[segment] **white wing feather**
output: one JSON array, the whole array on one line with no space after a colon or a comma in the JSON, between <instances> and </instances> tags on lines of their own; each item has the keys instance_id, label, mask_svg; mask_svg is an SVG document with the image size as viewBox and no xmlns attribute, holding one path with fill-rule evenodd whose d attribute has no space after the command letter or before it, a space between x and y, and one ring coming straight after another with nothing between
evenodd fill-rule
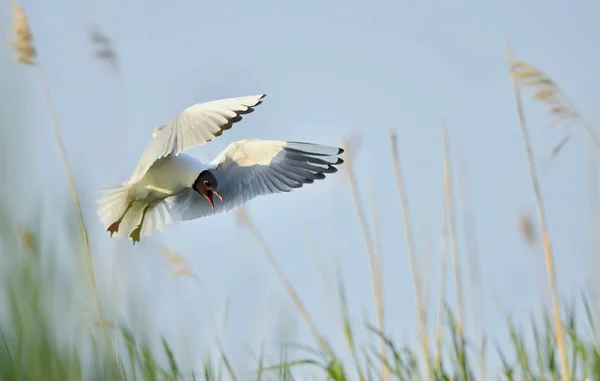
<instances>
[{"instance_id":1,"label":"white wing feather","mask_svg":"<svg viewBox=\"0 0 600 381\"><path fill-rule=\"evenodd\" d=\"M156 160L169 155L176 155L190 148L204 144L219 136L226 130L231 128L234 123L239 122L244 114L252 113L255 107L261 104L263 99L266 95L260 95L223 99L201 103L192 106L183 111L164 125L153 130L153 138L144 151L132 175L123 185L132 185L141 179Z\"/></svg>"},{"instance_id":2,"label":"white wing feather","mask_svg":"<svg viewBox=\"0 0 600 381\"><path fill-rule=\"evenodd\" d=\"M343 160L338 157L344 149L308 143L276 141L266 141L255 139L248 139L230 144L211 164L215 167L214 174L218 182L217 189L223 198L223 202L215 198L214 213L204 197L191 189L165 199L174 221L182 221L195 219L210 215L228 211L245 203L258 196L282 192L287 192L322 179L328 174L337 172L336 165L342 164Z\"/></svg>"}]
</instances>

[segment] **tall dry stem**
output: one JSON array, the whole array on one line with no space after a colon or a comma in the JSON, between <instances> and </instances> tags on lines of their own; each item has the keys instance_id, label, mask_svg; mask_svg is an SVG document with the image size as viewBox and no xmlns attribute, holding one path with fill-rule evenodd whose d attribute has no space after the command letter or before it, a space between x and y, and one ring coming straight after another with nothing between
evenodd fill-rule
<instances>
[{"instance_id":1,"label":"tall dry stem","mask_svg":"<svg viewBox=\"0 0 600 381\"><path fill-rule=\"evenodd\" d=\"M328 278L323 264L320 259L321 256L307 227L305 227L304 232L310 255L313 261L321 279L322 284L326 291L328 302L336 316L341 317L342 315L340 311L339 303L334 296L333 288Z\"/></svg>"},{"instance_id":2,"label":"tall dry stem","mask_svg":"<svg viewBox=\"0 0 600 381\"><path fill-rule=\"evenodd\" d=\"M510 44L507 38L506 43L507 61L513 85L514 98L518 116L524 147L526 152L532 186L536 202L539 222L547 272L551 293L553 309L553 316L554 326L559 355L561 363L561 372L562 380L566 381L570 380L568 360L565 343L563 327L561 321L556 278L554 267L554 262L551 245L550 245L547 220L533 152L529 132L526 124L520 92L519 84L516 77L513 73L514 62L513 62L510 49Z\"/></svg>"},{"instance_id":3,"label":"tall dry stem","mask_svg":"<svg viewBox=\"0 0 600 381\"><path fill-rule=\"evenodd\" d=\"M443 340L443 331L446 295L447 259L448 240L447 207L447 196L446 198L447 189L445 192L442 203L442 213L440 239L440 277L439 292L438 313L436 327L436 343L435 356L434 358L436 371L441 371L441 348Z\"/></svg>"},{"instance_id":4,"label":"tall dry stem","mask_svg":"<svg viewBox=\"0 0 600 381\"><path fill-rule=\"evenodd\" d=\"M17 60L25 65L37 67L46 102L48 107L58 149L67 178L67 180L78 219L85 255L86 268L93 294L96 311L102 328L105 340L107 346L110 347L110 340L107 331L105 322L102 314L91 261L91 257L87 232L84 222L74 181L71 172L67 156L63 144L59 124L54 109L53 104L43 68L36 55L36 51L31 30L24 12L19 5L13 4L13 16L15 24L14 29L15 40L13 43L15 50ZM110 354L114 357L112 350Z\"/></svg>"},{"instance_id":5,"label":"tall dry stem","mask_svg":"<svg viewBox=\"0 0 600 381\"><path fill-rule=\"evenodd\" d=\"M333 357L333 351L329 344L319 331L314 321L310 315L304 304L287 278L280 267L266 241L243 208L238 208L237 212L240 219L248 228L257 241L268 261L276 273L279 279L296 306L302 316L311 330L313 335L324 352Z\"/></svg>"},{"instance_id":6,"label":"tall dry stem","mask_svg":"<svg viewBox=\"0 0 600 381\"><path fill-rule=\"evenodd\" d=\"M600 224L598 220L598 167L597 163L598 157L598 147L592 140L588 140L588 191L589 213L589 234L588 281L590 282L591 298L591 303L593 310L594 333L597 341L600 343L600 331L598 331L598 320L600 317L600 305L597 297L600 290L600 283L594 269L597 269L600 263L598 255L600 254L600 245L598 232L600 228ZM597 117L595 114L592 123L592 127L596 132L597 128Z\"/></svg>"},{"instance_id":7,"label":"tall dry stem","mask_svg":"<svg viewBox=\"0 0 600 381\"><path fill-rule=\"evenodd\" d=\"M458 243L456 227L456 217L454 201L453 180L451 168L451 151L446 122L444 118L442 121L442 133L445 168L444 172L445 176L446 203L450 243L455 282L457 306L457 328L461 351L465 351L466 338L465 334L464 305L461 270L458 249ZM466 355L461 357L463 362L460 366L463 378L467 380L466 367Z\"/></svg>"},{"instance_id":8,"label":"tall dry stem","mask_svg":"<svg viewBox=\"0 0 600 381\"><path fill-rule=\"evenodd\" d=\"M461 203L463 207L463 229L467 246L467 253L469 260L469 268L468 270L471 290L473 294L472 305L472 311L474 322L474 326L478 336L477 340L479 344L479 353L483 353L484 340L483 317L483 305L482 284L480 275L479 256L477 245L474 218L474 212L471 203L471 199L469 191L467 168L464 162L460 161L459 170L457 171ZM486 374L486 363L485 358L480 358L479 363L480 379L487 379Z\"/></svg>"},{"instance_id":9,"label":"tall dry stem","mask_svg":"<svg viewBox=\"0 0 600 381\"><path fill-rule=\"evenodd\" d=\"M427 372L429 380L433 380L433 374L429 348L429 342L426 325L425 309L422 298L422 288L415 247L414 242L414 238L410 216L408 199L402 172L398 150L396 134L392 132L390 137L391 141L393 161L395 174L403 216L407 246L407 250L410 264L414 287L416 310L420 336L423 349Z\"/></svg>"},{"instance_id":10,"label":"tall dry stem","mask_svg":"<svg viewBox=\"0 0 600 381\"><path fill-rule=\"evenodd\" d=\"M426 248L423 257L419 259L418 263L418 267L421 272L423 288L422 292L423 303L425 307L426 311L428 311L430 302L432 272L431 269L431 262L434 250L434 244L435 242L433 229L430 230L426 242ZM426 321L427 324L427 318Z\"/></svg>"},{"instance_id":11,"label":"tall dry stem","mask_svg":"<svg viewBox=\"0 0 600 381\"><path fill-rule=\"evenodd\" d=\"M374 244L373 249L374 256L377 261L376 265L379 276L379 280L380 288L383 283L383 272L382 274L383 264L382 262L383 258L380 231L378 211L377 196L376 194L377 184L376 180L373 177L371 180L371 207L372 211L373 231L373 240Z\"/></svg>"},{"instance_id":12,"label":"tall dry stem","mask_svg":"<svg viewBox=\"0 0 600 381\"><path fill-rule=\"evenodd\" d=\"M464 307L461 270L458 249L458 243L456 227L456 217L454 201L453 178L451 168L451 150L449 141L446 121L442 119L442 134L444 150L444 166L446 203L451 253L453 265L456 292L458 325L459 335L464 338Z\"/></svg>"},{"instance_id":13,"label":"tall dry stem","mask_svg":"<svg viewBox=\"0 0 600 381\"><path fill-rule=\"evenodd\" d=\"M367 219L359 192L356 179L353 168L353 158L350 156L354 153L350 148L347 140L343 139L343 144L344 151L348 153L348 157L345 162L345 166L349 180L357 215L360 222L366 247L367 261L369 265L374 296L377 320L377 327L380 332L384 333L384 313L380 269L379 265L380 261L377 257L372 237L368 226ZM390 380L390 371L389 367L385 365L387 361L387 351L384 339L382 337L380 344L381 355L383 360L382 371L384 381Z\"/></svg>"}]
</instances>

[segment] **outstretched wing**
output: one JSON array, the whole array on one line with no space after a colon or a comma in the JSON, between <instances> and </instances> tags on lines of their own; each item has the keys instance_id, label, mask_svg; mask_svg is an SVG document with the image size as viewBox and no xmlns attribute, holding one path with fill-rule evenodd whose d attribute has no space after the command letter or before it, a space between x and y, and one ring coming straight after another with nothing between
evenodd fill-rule
<instances>
[{"instance_id":1,"label":"outstretched wing","mask_svg":"<svg viewBox=\"0 0 600 381\"><path fill-rule=\"evenodd\" d=\"M207 143L231 128L233 124L242 120L242 115L253 112L255 107L261 104L265 94L259 95L224 99L201 103L192 106L183 111L164 125L154 130L152 139L144 151L132 175L123 185L132 185L141 179L156 160L169 155L177 155L182 152L193 147Z\"/></svg>"},{"instance_id":2,"label":"outstretched wing","mask_svg":"<svg viewBox=\"0 0 600 381\"><path fill-rule=\"evenodd\" d=\"M211 164L215 167L213 171L218 182L218 190L224 201L216 199L214 213L204 197L191 189L165 199L174 220L190 220L230 210L243 204L258 196L282 192L287 192L325 178L329 174L337 172L336 166L342 164L343 160L337 156L344 152L341 148L299 142L267 141L255 139L248 139L230 144Z\"/></svg>"}]
</instances>

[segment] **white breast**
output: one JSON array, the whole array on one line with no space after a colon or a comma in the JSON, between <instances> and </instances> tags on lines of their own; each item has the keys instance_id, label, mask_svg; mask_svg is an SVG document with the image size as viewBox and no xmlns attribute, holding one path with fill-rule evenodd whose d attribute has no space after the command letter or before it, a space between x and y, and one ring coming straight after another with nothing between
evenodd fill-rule
<instances>
[{"instance_id":1,"label":"white breast","mask_svg":"<svg viewBox=\"0 0 600 381\"><path fill-rule=\"evenodd\" d=\"M129 193L130 197L140 200L156 200L165 198L178 193L184 189L192 186L193 183L202 170L206 169L207 166L198 160L190 156L183 154L176 156L170 156L157 160L139 182L132 186Z\"/></svg>"}]
</instances>

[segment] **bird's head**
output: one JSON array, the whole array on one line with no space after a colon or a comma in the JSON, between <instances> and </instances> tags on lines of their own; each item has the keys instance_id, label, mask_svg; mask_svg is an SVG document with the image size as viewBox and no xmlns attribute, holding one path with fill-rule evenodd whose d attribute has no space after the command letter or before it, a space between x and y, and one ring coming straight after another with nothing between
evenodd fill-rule
<instances>
[{"instance_id":1,"label":"bird's head","mask_svg":"<svg viewBox=\"0 0 600 381\"><path fill-rule=\"evenodd\" d=\"M213 196L217 196L222 202L223 199L217 190L218 186L218 182L216 178L213 173L207 170L204 170L199 174L191 188L206 198L214 212Z\"/></svg>"}]
</instances>

